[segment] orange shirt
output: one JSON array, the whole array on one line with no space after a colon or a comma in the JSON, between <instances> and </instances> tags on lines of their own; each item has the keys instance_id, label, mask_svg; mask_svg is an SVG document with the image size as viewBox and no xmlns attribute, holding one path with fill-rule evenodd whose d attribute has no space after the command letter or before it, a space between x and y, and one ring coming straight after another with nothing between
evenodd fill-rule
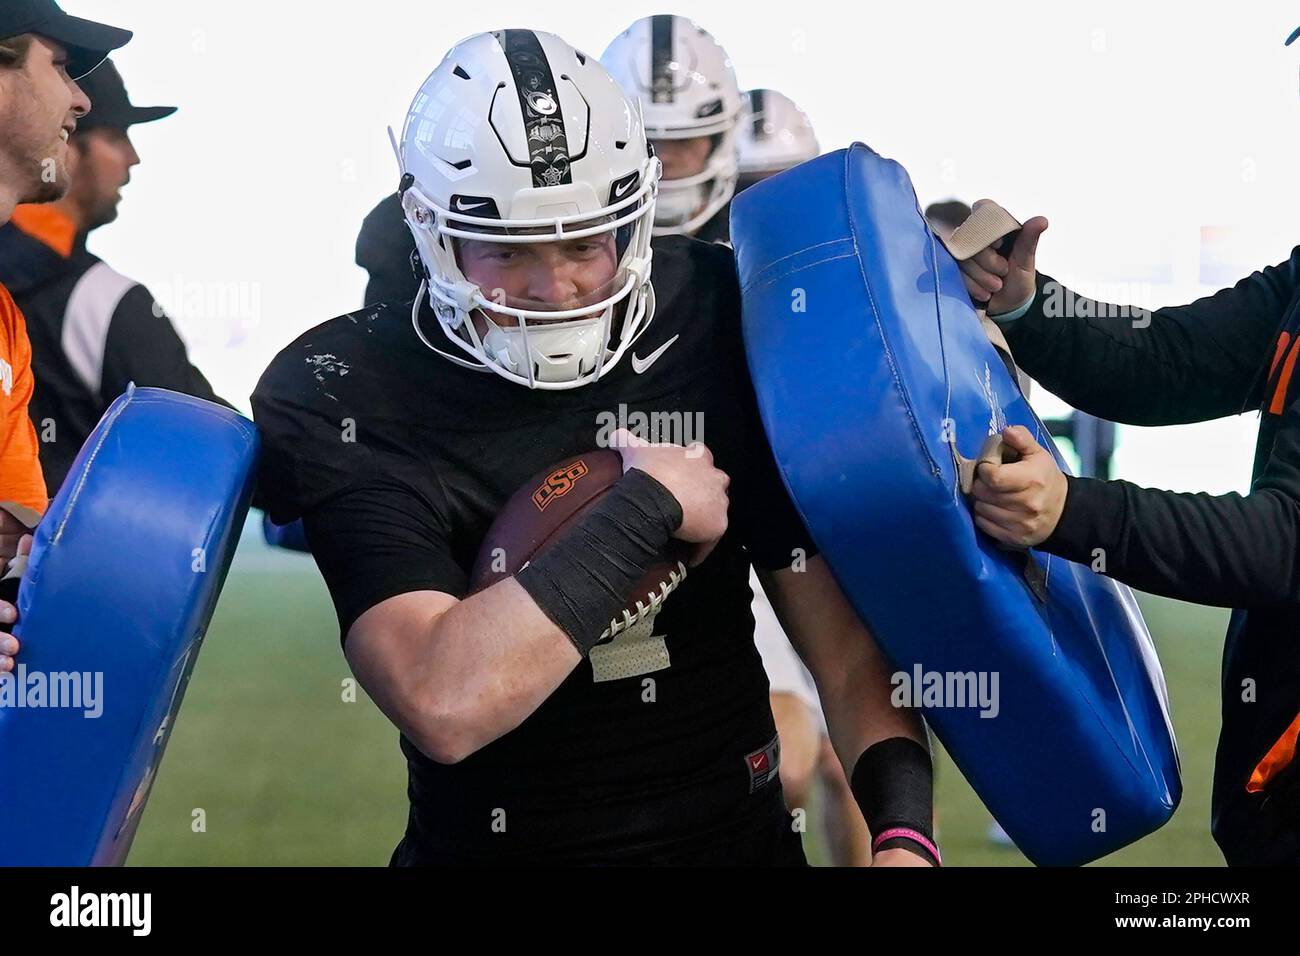
<instances>
[{"instance_id":1,"label":"orange shirt","mask_svg":"<svg viewBox=\"0 0 1300 956\"><path fill-rule=\"evenodd\" d=\"M0 501L14 501L43 514L48 505L48 495L39 460L36 431L29 417L28 406L33 390L34 381L31 368L31 348L23 315L4 286L0 283Z\"/></svg>"}]
</instances>

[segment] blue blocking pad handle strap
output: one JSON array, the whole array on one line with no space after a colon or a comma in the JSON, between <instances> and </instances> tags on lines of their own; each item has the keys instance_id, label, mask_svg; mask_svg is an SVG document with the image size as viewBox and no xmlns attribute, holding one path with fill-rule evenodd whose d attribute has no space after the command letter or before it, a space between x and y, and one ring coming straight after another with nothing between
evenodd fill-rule
<instances>
[{"instance_id":1,"label":"blue blocking pad handle strap","mask_svg":"<svg viewBox=\"0 0 1300 956\"><path fill-rule=\"evenodd\" d=\"M925 717L983 801L1025 854L1038 864L1075 865L1099 858L1154 830L1168 819L1181 796L1179 769L1163 677L1147 630L1129 590L1088 568L1037 550L1010 552L976 529L962 487L961 462L997 453L985 443L1009 424L1023 425L1065 465L987 336L967 294L956 261L929 230L904 168L859 144L813 160L749 188L734 200L730 227L742 286L745 344L764 425L791 496L841 585L894 664L896 702L923 707Z\"/></svg>"},{"instance_id":2,"label":"blue blocking pad handle strap","mask_svg":"<svg viewBox=\"0 0 1300 956\"><path fill-rule=\"evenodd\" d=\"M5 819L0 865L114 865L126 856L233 554L251 496L259 437L250 421L222 406L162 389L132 387L112 404L82 449L39 527L18 598L20 620L15 630L22 642L15 677L0 687L0 812Z\"/></svg>"}]
</instances>

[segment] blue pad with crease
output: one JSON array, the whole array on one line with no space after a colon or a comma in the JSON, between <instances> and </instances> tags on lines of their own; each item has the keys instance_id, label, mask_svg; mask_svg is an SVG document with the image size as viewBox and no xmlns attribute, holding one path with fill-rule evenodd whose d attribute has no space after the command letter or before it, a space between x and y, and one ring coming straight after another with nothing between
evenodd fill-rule
<instances>
[{"instance_id":1,"label":"blue pad with crease","mask_svg":"<svg viewBox=\"0 0 1300 956\"><path fill-rule=\"evenodd\" d=\"M9 706L0 707L0 811L6 824L0 843L0 865L116 865L126 857L193 666L236 547L253 487L258 438L253 423L223 406L165 390L132 387L112 404L81 450L67 478L36 531L31 557L19 591L19 670L8 684Z\"/></svg>"},{"instance_id":2,"label":"blue pad with crease","mask_svg":"<svg viewBox=\"0 0 1300 956\"><path fill-rule=\"evenodd\" d=\"M1023 425L1060 459L1054 445L978 321L954 259L929 231L904 168L858 144L813 160L750 188L733 202L730 228L742 285L746 347L765 428L793 499L838 580L899 671L898 690L914 687L925 717L974 788L1020 849L1038 865L1078 865L1103 856L1157 829L1171 816L1182 792L1164 681L1149 635L1129 589L1087 568L1039 551L1008 551L977 530L959 484L958 457L977 458L987 437L1009 424Z\"/></svg>"}]
</instances>

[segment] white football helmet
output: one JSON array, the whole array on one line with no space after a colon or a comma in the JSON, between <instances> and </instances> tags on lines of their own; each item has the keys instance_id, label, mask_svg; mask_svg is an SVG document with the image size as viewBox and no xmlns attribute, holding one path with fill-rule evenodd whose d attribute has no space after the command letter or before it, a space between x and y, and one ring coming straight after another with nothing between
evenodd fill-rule
<instances>
[{"instance_id":1,"label":"white football helmet","mask_svg":"<svg viewBox=\"0 0 1300 956\"><path fill-rule=\"evenodd\" d=\"M427 277L411 313L416 332L426 345L460 365L491 372L532 388L565 389L592 382L615 365L653 316L650 234L660 165L647 145L641 114L599 62L551 34L528 30L505 30L473 36L455 45L418 91L409 109L398 149L403 210ZM510 244L543 243L612 235L617 253L616 276L600 290L569 308L512 299L499 290L485 290L465 276L458 261L457 243L462 240ZM420 328L419 311L426 286L431 305L447 337L473 359L442 353ZM474 312L485 318L483 335L476 326Z\"/></svg>"},{"instance_id":2,"label":"white football helmet","mask_svg":"<svg viewBox=\"0 0 1300 956\"><path fill-rule=\"evenodd\" d=\"M730 58L712 36L685 17L659 15L640 19L612 41L600 60L629 95L639 99L643 110L647 135L650 140L711 136L715 140L705 169L696 176L660 181L654 235L691 234L699 229L734 196L737 174L736 132L742 109L741 95Z\"/></svg>"},{"instance_id":3,"label":"white football helmet","mask_svg":"<svg viewBox=\"0 0 1300 956\"><path fill-rule=\"evenodd\" d=\"M740 122L738 135L739 169L742 177L779 172L812 159L821 153L810 119L791 99L779 92L767 89L753 89L744 94L746 109Z\"/></svg>"}]
</instances>

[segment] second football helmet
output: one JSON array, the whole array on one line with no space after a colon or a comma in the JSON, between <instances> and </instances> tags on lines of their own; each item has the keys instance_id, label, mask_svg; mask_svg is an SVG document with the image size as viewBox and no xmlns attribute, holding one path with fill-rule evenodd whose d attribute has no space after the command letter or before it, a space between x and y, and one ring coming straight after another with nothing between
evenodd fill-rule
<instances>
[{"instance_id":1,"label":"second football helmet","mask_svg":"<svg viewBox=\"0 0 1300 956\"><path fill-rule=\"evenodd\" d=\"M809 118L788 96L770 89L753 89L744 94L746 109L739 127L739 169L742 177L756 177L773 174L815 158L821 152Z\"/></svg>"},{"instance_id":2,"label":"second football helmet","mask_svg":"<svg viewBox=\"0 0 1300 956\"><path fill-rule=\"evenodd\" d=\"M654 234L691 234L700 228L733 197L737 176L736 132L742 109L741 95L730 59L712 36L687 18L663 14L640 19L612 41L600 59L629 96L640 99L649 140L710 137L714 140L705 167L700 173L685 178L660 180Z\"/></svg>"}]
</instances>

